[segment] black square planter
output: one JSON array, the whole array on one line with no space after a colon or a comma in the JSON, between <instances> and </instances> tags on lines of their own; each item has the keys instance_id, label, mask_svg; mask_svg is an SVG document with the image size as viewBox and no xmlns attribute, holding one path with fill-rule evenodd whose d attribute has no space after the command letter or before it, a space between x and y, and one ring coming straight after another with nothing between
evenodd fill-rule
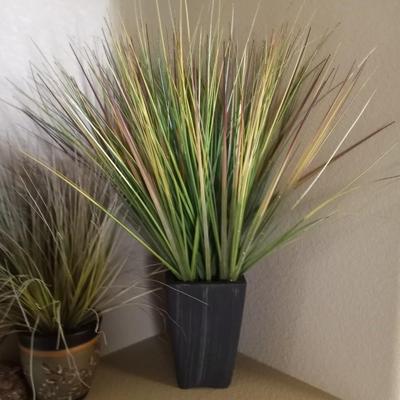
<instances>
[{"instance_id":1,"label":"black square planter","mask_svg":"<svg viewBox=\"0 0 400 400\"><path fill-rule=\"evenodd\" d=\"M232 377L237 351L245 298L246 284L245 278L241 277L237 282L220 281L187 283L176 280L169 272L166 279L167 289L167 299L169 318L169 330L175 361L177 381L181 388L207 387L218 388L225 388L229 386Z\"/></svg>"}]
</instances>

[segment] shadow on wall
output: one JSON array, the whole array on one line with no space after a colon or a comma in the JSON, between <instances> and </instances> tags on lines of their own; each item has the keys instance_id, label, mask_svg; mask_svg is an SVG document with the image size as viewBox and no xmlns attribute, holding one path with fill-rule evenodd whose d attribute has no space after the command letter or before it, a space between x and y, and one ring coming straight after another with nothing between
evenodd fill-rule
<instances>
[{"instance_id":1,"label":"shadow on wall","mask_svg":"<svg viewBox=\"0 0 400 400\"><path fill-rule=\"evenodd\" d=\"M376 185L353 196L340 204L340 210L351 215L339 218L265 260L248 274L248 296L240 347L244 353L346 400L396 400L400 395L397 383L400 377L399 354L399 259L400 213L398 208L400 193L400 182L383 187ZM375 89L379 89L363 121L358 124L350 141L358 139L383 123L398 118L399 90L400 78L397 72L400 61L396 38L400 37L400 27L397 21L400 11L400 3L396 0L377 2L373 0L351 0L344 2L334 2L327 0L307 0L298 20L304 24L310 22L310 15L315 14L312 23L315 36L342 22L326 50L334 52L338 42L343 42L337 58L344 70L356 57L359 61L375 46L379 46L370 64L371 72L375 67L379 70L373 77L363 100ZM260 6L254 35L259 36L282 21L292 21L299 8L294 1L284 0L250 0L234 2L238 37L245 37L258 4ZM380 139L376 140L344 160L341 166L326 174L313 196L320 197L348 182L357 172L363 170L396 141L396 129L392 129ZM116 0L112 11L131 30L134 26L136 1ZM398 149L394 149L369 178L398 173L399 165ZM158 22L153 1L142 2L143 14L151 32L155 37ZM202 7L206 7L211 1L188 0L192 22L196 20ZM222 0L224 18L229 19L232 0ZM162 18L169 18L168 2L160 2ZM172 9L179 10L179 0L171 0Z\"/></svg>"},{"instance_id":2,"label":"shadow on wall","mask_svg":"<svg viewBox=\"0 0 400 400\"><path fill-rule=\"evenodd\" d=\"M103 325L107 344L105 348L105 353L110 353L124 348L154 335L161 331L161 326L160 315L155 311L159 303L158 292L136 299L130 304L119 309L113 311L105 316ZM147 278L147 272L150 270L149 265L153 262L143 248L130 237L122 232L122 242L120 248L118 249L119 253L124 255L122 258L127 260L126 267L124 274L124 282L137 283L139 288L143 288L150 289L154 286L154 282L149 282ZM143 290L134 289L125 296L129 298L135 295L139 295Z\"/></svg>"}]
</instances>

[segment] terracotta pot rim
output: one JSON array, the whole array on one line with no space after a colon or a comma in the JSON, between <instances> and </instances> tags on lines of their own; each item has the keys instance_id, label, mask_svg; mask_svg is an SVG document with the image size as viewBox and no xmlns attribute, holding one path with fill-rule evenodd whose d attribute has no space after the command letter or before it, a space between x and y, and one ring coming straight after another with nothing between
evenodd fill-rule
<instances>
[{"instance_id":1,"label":"terracotta pot rim","mask_svg":"<svg viewBox=\"0 0 400 400\"><path fill-rule=\"evenodd\" d=\"M79 353L92 346L95 345L99 338L99 334L97 336L86 342L81 344L74 347L68 347L68 349L50 350L39 350L35 349L31 350L31 348L23 346L22 344L19 344L19 348L21 352L28 354L33 353L33 357L56 358L64 358L70 356L68 355Z\"/></svg>"},{"instance_id":2,"label":"terracotta pot rim","mask_svg":"<svg viewBox=\"0 0 400 400\"><path fill-rule=\"evenodd\" d=\"M33 340L33 350L38 351L44 351L49 352L53 351L58 352L66 349L66 346L69 350L71 349L96 339L98 335L98 331L96 331L97 321L91 323L78 329L74 332L69 332L65 334L65 342L59 339L57 334L45 335L35 334ZM28 332L18 334L20 347L27 349L30 351L32 346L32 334Z\"/></svg>"}]
</instances>

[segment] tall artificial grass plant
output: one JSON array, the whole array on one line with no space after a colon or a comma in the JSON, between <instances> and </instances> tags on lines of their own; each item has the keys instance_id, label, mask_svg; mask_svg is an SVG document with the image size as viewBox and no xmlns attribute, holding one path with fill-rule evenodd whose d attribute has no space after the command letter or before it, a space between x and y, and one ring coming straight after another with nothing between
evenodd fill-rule
<instances>
[{"instance_id":1,"label":"tall artificial grass plant","mask_svg":"<svg viewBox=\"0 0 400 400\"><path fill-rule=\"evenodd\" d=\"M190 25L187 7L183 2L178 22L172 18L171 29L167 31L159 15L159 28L156 38L152 37L142 18L138 18L138 34L132 38L125 32L116 35L111 29L106 30L99 49L72 49L85 81L82 86L58 63L33 71L34 93L28 95L23 107L25 113L67 152L77 152L82 158L95 163L125 200L129 210L129 222L121 221L108 205L94 199L79 183L53 170L120 224L181 281L236 280L264 257L329 217L321 211L350 191L358 177L346 181L340 189L306 211L299 207L319 183L330 164L383 129L378 129L347 149L344 144L370 103L370 97L349 122L344 118L364 83L361 78L367 58L352 65L339 80L332 55L323 55L324 44L329 34L317 40L311 38L310 29L300 30L287 24L262 41L254 40L251 32L242 47L234 35L234 21L227 32L223 31L218 12L211 10L209 27ZM320 164L321 157L333 142L334 146ZM285 224L291 216L292 225Z\"/></svg>"}]
</instances>

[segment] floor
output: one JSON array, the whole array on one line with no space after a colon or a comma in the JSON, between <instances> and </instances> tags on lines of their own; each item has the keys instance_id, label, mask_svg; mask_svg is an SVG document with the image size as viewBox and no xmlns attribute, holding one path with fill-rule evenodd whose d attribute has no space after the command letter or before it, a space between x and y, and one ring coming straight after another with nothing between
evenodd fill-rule
<instances>
[{"instance_id":1,"label":"floor","mask_svg":"<svg viewBox=\"0 0 400 400\"><path fill-rule=\"evenodd\" d=\"M177 388L175 381L173 363L168 344L161 337L155 337L139 343L104 358L98 368L93 386L87 400L131 400L135 399L146 400L267 400L333 400L337 399L314 388L240 354L238 355L235 373L232 384L228 389L200 389L184 390Z\"/></svg>"}]
</instances>

